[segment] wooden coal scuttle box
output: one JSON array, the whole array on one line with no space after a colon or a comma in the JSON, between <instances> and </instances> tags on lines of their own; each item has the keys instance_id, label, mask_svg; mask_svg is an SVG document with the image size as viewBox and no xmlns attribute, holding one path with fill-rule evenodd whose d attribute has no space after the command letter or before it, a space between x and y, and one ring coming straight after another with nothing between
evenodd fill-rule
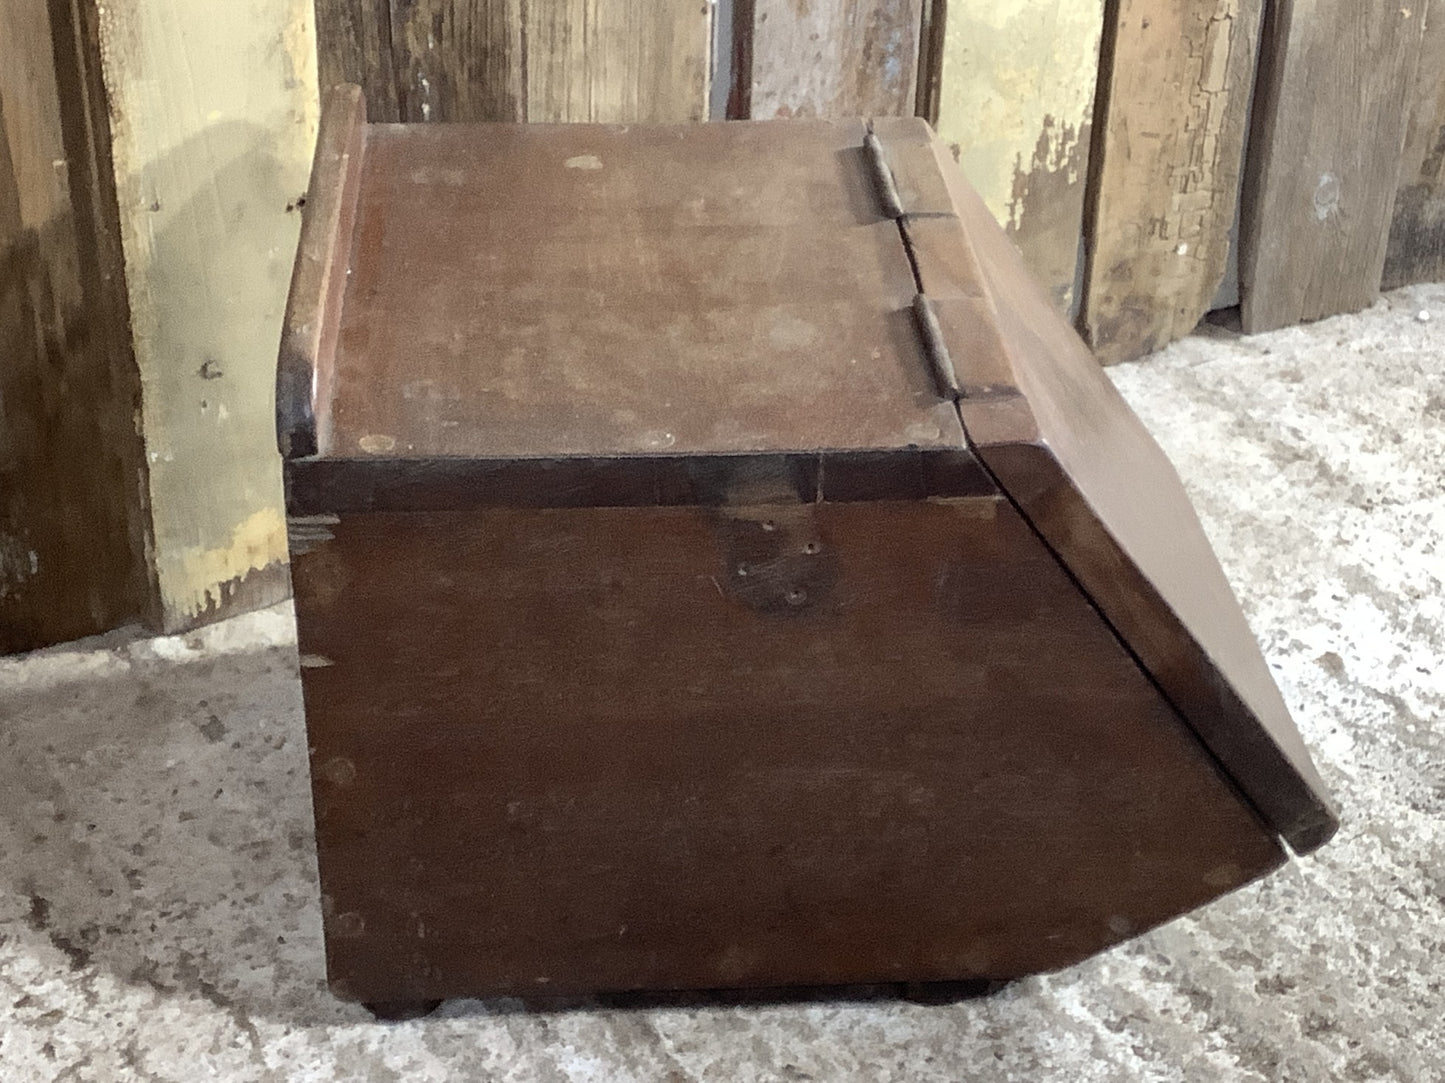
<instances>
[{"instance_id":1,"label":"wooden coal scuttle box","mask_svg":"<svg viewBox=\"0 0 1445 1083\"><path fill-rule=\"evenodd\" d=\"M923 121L800 121L679 126L370 125L356 88L337 88L327 101L278 372L278 403L330 979L337 996L376 1003L471 995L1012 978L1074 962L1253 880L1326 840L1337 823L1297 732L1174 470L1045 296Z\"/></svg>"}]
</instances>

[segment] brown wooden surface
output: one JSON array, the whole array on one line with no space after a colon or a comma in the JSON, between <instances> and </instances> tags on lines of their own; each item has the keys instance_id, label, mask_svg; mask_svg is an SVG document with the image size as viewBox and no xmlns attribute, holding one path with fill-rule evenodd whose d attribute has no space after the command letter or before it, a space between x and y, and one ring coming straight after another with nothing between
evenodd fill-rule
<instances>
[{"instance_id":1,"label":"brown wooden surface","mask_svg":"<svg viewBox=\"0 0 1445 1083\"><path fill-rule=\"evenodd\" d=\"M1445 0L1433 0L1426 24L1417 78L1410 99L1410 117L1382 285L1386 290L1413 283L1445 280Z\"/></svg>"},{"instance_id":2,"label":"brown wooden surface","mask_svg":"<svg viewBox=\"0 0 1445 1083\"><path fill-rule=\"evenodd\" d=\"M1094 137L1091 202L1085 227L1090 255L1081 325L1097 359L1107 363L1137 358L1191 332L1211 306L1226 272L1242 167L1263 0L1120 0L1109 40L1108 85L1099 89L1105 125Z\"/></svg>"},{"instance_id":3,"label":"brown wooden surface","mask_svg":"<svg viewBox=\"0 0 1445 1083\"><path fill-rule=\"evenodd\" d=\"M366 1000L625 989L1008 977L1067 964L1277 867L1283 854L1009 503L993 497L958 501L701 509L601 509L369 515L297 526L293 567L315 792L330 976L338 996Z\"/></svg>"},{"instance_id":4,"label":"brown wooden surface","mask_svg":"<svg viewBox=\"0 0 1445 1083\"><path fill-rule=\"evenodd\" d=\"M321 87L343 82L362 85L374 121L491 121L648 122L698 120L706 118L711 6L703 0L560 0L556 3L530 4L515 0L317 0Z\"/></svg>"},{"instance_id":5,"label":"brown wooden surface","mask_svg":"<svg viewBox=\"0 0 1445 1083\"><path fill-rule=\"evenodd\" d=\"M276 401L278 446L284 458L314 454L319 444L314 402L329 402L333 383L336 340L349 268L350 240L354 229L367 127L366 104L359 87L343 84L330 89L324 102L305 214L289 292L278 366Z\"/></svg>"},{"instance_id":6,"label":"brown wooden surface","mask_svg":"<svg viewBox=\"0 0 1445 1083\"><path fill-rule=\"evenodd\" d=\"M962 446L962 431L951 405L938 401L909 310L917 286L895 224L882 216L863 153L863 125L856 121L619 128L592 126L420 126L370 129L345 306L341 315L334 400L320 405L323 453L333 457L528 457L558 455L686 454Z\"/></svg>"},{"instance_id":7,"label":"brown wooden surface","mask_svg":"<svg viewBox=\"0 0 1445 1083\"><path fill-rule=\"evenodd\" d=\"M836 0L826 3L798 3L793 0L750 0L752 22L742 30L751 33L751 57L748 117L759 119L794 117L844 118L865 115L912 115L915 109L924 0Z\"/></svg>"},{"instance_id":8,"label":"brown wooden surface","mask_svg":"<svg viewBox=\"0 0 1445 1083\"><path fill-rule=\"evenodd\" d=\"M32 0L0 0L0 654L96 633L153 614L154 590L148 574L144 462L134 421L139 404L139 381L130 342L105 107L92 12L84 6Z\"/></svg>"},{"instance_id":9,"label":"brown wooden surface","mask_svg":"<svg viewBox=\"0 0 1445 1083\"><path fill-rule=\"evenodd\" d=\"M838 502L953 497L996 492L994 483L970 451L960 443L958 447L834 452L701 455L554 456L521 458L308 458L291 460L287 472L288 506L293 514L308 515L344 511L462 510L489 507L540 508L686 506L724 506L740 498Z\"/></svg>"},{"instance_id":10,"label":"brown wooden surface","mask_svg":"<svg viewBox=\"0 0 1445 1083\"><path fill-rule=\"evenodd\" d=\"M1377 297L1383 271L1408 114L1428 4L1362 3L1357 0L1278 0L1266 19L1240 240L1241 318L1246 332L1264 331L1366 307Z\"/></svg>"},{"instance_id":11,"label":"brown wooden surface","mask_svg":"<svg viewBox=\"0 0 1445 1083\"><path fill-rule=\"evenodd\" d=\"M1172 466L1066 322L1058 315L940 143L934 142L935 161L949 188L958 215L910 219L906 224L925 293L933 299L964 386L959 409L971 446L1198 734L1270 824L1300 852L1322 845L1337 827L1336 817L1262 655ZM881 133L891 147L926 143L929 133L917 123L895 123Z\"/></svg>"}]
</instances>

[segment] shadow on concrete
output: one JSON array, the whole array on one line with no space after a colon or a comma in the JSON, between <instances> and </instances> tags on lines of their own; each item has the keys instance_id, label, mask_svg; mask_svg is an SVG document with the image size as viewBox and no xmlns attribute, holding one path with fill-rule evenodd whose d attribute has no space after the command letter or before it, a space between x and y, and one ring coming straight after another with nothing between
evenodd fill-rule
<instances>
[{"instance_id":1,"label":"shadow on concrete","mask_svg":"<svg viewBox=\"0 0 1445 1083\"><path fill-rule=\"evenodd\" d=\"M326 988L305 737L295 649L290 641L217 649L226 625L191 636L149 640L125 632L0 663L0 883L0 956L22 952L98 997L109 980L162 1004L172 998L201 999L235 1015L244 1027L258 1017L292 1025L356 1023L371 1018L362 1007L337 1001ZM945 1004L989 993L997 987L983 981L598 995L585 997L449 1001L439 1013L449 1019L468 1016L885 1001Z\"/></svg>"},{"instance_id":2,"label":"shadow on concrete","mask_svg":"<svg viewBox=\"0 0 1445 1083\"><path fill-rule=\"evenodd\" d=\"M68 967L70 980L97 997L108 979L157 999L200 997L240 1015L266 1015L294 1023L357 1021L365 1013L334 1000L325 986L305 741L295 651L290 645L219 653L206 647L203 633L188 639L138 640L109 649L45 651L0 665L0 926L0 956L24 953L48 971Z\"/></svg>"}]
</instances>

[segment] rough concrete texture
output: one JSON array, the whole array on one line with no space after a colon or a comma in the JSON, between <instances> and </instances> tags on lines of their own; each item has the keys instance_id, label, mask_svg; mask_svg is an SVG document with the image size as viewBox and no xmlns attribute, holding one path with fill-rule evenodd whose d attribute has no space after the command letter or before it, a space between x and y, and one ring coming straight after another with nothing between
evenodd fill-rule
<instances>
[{"instance_id":1,"label":"rough concrete texture","mask_svg":"<svg viewBox=\"0 0 1445 1083\"><path fill-rule=\"evenodd\" d=\"M1445 286L1401 290L1365 314L1251 339L1196 337L1113 375L1178 463L1347 820L1325 851L1202 911L1065 972L1018 983L989 998L931 1007L882 996L745 1004L695 998L664 1006L537 1011L513 1002L450 1002L428 1020L382 1025L325 992L296 657L288 612L276 608L183 638L112 637L0 663L0 1079L571 1080L1431 1080L1445 1078L1445 647L1440 539L1445 532Z\"/></svg>"}]
</instances>

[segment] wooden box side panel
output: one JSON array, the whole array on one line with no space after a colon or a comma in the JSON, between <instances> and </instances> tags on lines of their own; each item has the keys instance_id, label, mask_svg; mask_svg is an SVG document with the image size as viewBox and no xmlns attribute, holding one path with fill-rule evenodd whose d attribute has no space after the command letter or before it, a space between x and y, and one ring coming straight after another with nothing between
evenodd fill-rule
<instances>
[{"instance_id":1,"label":"wooden box side panel","mask_svg":"<svg viewBox=\"0 0 1445 1083\"><path fill-rule=\"evenodd\" d=\"M338 996L367 1000L582 991L1009 977L1065 965L1259 876L1283 861L1278 846L1007 501L988 497L932 502L730 508L560 509L357 514L297 532L293 566L315 795L330 974Z\"/></svg>"},{"instance_id":2,"label":"wooden box side panel","mask_svg":"<svg viewBox=\"0 0 1445 1083\"><path fill-rule=\"evenodd\" d=\"M939 296L943 313L958 308L965 316L945 325L963 367L960 412L974 452L1071 571L1200 736L1274 828L1302 853L1314 849L1333 835L1338 819L1205 532L1171 463L1068 324L1057 315L977 196L935 143L935 165L948 185L957 217L936 217L907 224L926 294ZM976 344L961 337L970 325L993 325L995 332Z\"/></svg>"}]
</instances>

